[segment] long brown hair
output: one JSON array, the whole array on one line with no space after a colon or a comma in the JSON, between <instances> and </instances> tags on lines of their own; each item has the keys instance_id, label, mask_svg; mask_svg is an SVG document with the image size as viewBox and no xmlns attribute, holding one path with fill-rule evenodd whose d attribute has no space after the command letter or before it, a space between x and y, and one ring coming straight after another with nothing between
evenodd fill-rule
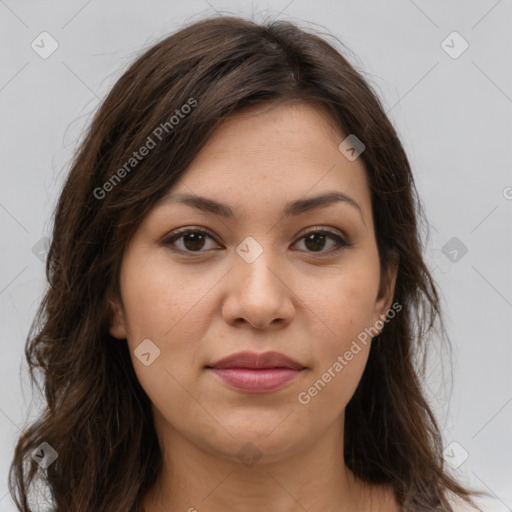
<instances>
[{"instance_id":1,"label":"long brown hair","mask_svg":"<svg viewBox=\"0 0 512 512\"><path fill-rule=\"evenodd\" d=\"M230 114L257 103L292 100L309 101L328 112L343 134L355 134L367 147L361 155L370 182L375 230L382 270L387 270L394 253L400 258L394 299L403 309L373 342L366 369L345 413L345 462L358 478L370 483L390 482L404 511L451 510L445 492L453 493L474 506L471 496L483 494L468 490L449 475L443 463L441 433L422 389L417 359L426 349L425 340L442 324L437 290L422 256L421 209L407 156L379 100L359 71L326 39L285 20L260 24L232 16L218 16L193 23L148 49L125 72L102 103L78 149L56 207L52 239L45 268L49 285L28 335L25 350L31 381L44 389L45 408L39 419L25 428L17 443L9 475L11 492L20 511L32 512L29 496L35 483L40 481L49 489L56 512L141 511L141 498L159 475L162 457L152 418L150 401L137 380L125 341L114 340L108 331L111 316L110 299L119 297L119 271L123 252L140 222L182 175L222 121ZM32 455L44 441L57 452L58 458L43 470Z\"/></svg>"}]
</instances>

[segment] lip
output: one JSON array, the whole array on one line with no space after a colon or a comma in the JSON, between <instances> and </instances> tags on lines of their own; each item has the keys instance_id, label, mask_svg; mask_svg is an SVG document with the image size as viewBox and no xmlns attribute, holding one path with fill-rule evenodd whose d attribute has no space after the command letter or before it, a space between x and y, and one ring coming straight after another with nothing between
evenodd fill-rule
<instances>
[{"instance_id":1,"label":"lip","mask_svg":"<svg viewBox=\"0 0 512 512\"><path fill-rule=\"evenodd\" d=\"M232 368L258 369L279 368L285 368L297 370L304 369L300 363L281 353L272 351L263 353L257 353L248 351L244 351L230 355L208 366L210 368L215 368L219 369Z\"/></svg>"},{"instance_id":2,"label":"lip","mask_svg":"<svg viewBox=\"0 0 512 512\"><path fill-rule=\"evenodd\" d=\"M297 377L304 368L301 364L285 355L278 352L267 352L259 354L252 352L240 352L222 359L205 368L218 376L228 385L238 390L250 393L266 393L280 389Z\"/></svg>"}]
</instances>

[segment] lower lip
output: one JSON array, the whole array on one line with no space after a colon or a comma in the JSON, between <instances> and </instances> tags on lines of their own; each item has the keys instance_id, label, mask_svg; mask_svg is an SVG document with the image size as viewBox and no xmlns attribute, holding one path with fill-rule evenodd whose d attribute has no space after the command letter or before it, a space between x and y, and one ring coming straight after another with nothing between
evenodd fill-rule
<instances>
[{"instance_id":1,"label":"lower lip","mask_svg":"<svg viewBox=\"0 0 512 512\"><path fill-rule=\"evenodd\" d=\"M297 376L301 370L285 368L250 369L246 368L208 368L217 375L229 385L239 390L252 393L264 393L274 391L283 387Z\"/></svg>"}]
</instances>

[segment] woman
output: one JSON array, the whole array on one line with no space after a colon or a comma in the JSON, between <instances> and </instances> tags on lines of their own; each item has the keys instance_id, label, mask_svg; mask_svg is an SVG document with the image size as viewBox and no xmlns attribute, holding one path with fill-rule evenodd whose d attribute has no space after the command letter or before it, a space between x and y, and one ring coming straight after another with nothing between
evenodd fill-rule
<instances>
[{"instance_id":1,"label":"woman","mask_svg":"<svg viewBox=\"0 0 512 512\"><path fill-rule=\"evenodd\" d=\"M285 21L262 25L234 17L218 17L193 23L149 49L120 78L100 108L76 156L58 203L47 265L48 288L25 348L32 378L38 369L44 382L47 410L18 440L11 469L12 493L20 510L29 512L29 489L38 476L49 489L57 512L198 510L266 510L451 511L454 497L473 505L471 492L454 480L443 467L441 434L424 394L415 361L440 315L437 291L423 259L418 227L421 214L407 157L375 94L347 60L326 41Z\"/></svg>"}]
</instances>

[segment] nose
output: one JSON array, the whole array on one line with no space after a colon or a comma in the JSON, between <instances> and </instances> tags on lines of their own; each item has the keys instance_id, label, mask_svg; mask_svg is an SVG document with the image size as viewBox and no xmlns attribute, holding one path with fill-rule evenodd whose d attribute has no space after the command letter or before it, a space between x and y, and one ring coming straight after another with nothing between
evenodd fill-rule
<instances>
[{"instance_id":1,"label":"nose","mask_svg":"<svg viewBox=\"0 0 512 512\"><path fill-rule=\"evenodd\" d=\"M229 274L228 294L222 308L222 313L225 321L231 325L247 323L256 329L279 329L290 323L295 315L295 295L290 284L290 280L282 266L278 266L275 259L271 257L269 249L265 249L251 264L237 255L235 261L233 270Z\"/></svg>"}]
</instances>

